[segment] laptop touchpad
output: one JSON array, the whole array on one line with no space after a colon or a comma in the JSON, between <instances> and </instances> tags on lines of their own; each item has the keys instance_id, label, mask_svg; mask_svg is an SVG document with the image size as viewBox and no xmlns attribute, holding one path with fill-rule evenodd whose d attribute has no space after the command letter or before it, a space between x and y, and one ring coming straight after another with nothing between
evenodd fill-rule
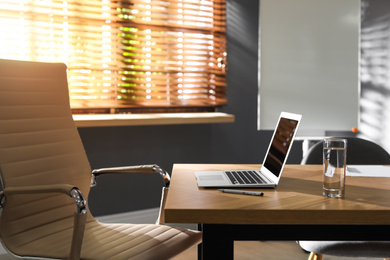
<instances>
[{"instance_id":1,"label":"laptop touchpad","mask_svg":"<svg viewBox=\"0 0 390 260\"><path fill-rule=\"evenodd\" d=\"M212 181L223 180L223 177L220 175L209 175L205 176L199 176L200 180L205 181Z\"/></svg>"}]
</instances>

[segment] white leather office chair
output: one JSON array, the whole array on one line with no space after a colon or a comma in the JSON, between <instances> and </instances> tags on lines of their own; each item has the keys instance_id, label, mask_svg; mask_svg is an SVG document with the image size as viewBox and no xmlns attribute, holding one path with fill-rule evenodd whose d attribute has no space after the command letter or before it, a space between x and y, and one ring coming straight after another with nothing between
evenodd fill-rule
<instances>
[{"instance_id":1,"label":"white leather office chair","mask_svg":"<svg viewBox=\"0 0 390 260\"><path fill-rule=\"evenodd\" d=\"M299 245L306 251L311 252L308 260L322 260L324 255L328 255L344 257L366 257L390 259L390 242L386 241L299 241ZM383 164L390 165L390 155L382 147L375 143L361 138L348 137L347 152L347 164ZM323 164L323 142L318 142L310 148L306 156L302 160L301 164Z\"/></svg>"},{"instance_id":2,"label":"white leather office chair","mask_svg":"<svg viewBox=\"0 0 390 260\"><path fill-rule=\"evenodd\" d=\"M158 224L106 224L98 222L87 209L87 199L90 190L91 182L95 183L96 176L105 173L124 173L139 172L147 174L160 174L165 180L164 192L169 184L169 175L156 165L132 166L94 170L92 176L90 166L70 110L66 68L65 64L4 60L0 60L0 165L1 179L5 189L0 193L2 212L0 220L0 235L4 246L13 256L37 259L94 259L98 260L129 259L168 259L201 241L201 232Z\"/></svg>"}]
</instances>

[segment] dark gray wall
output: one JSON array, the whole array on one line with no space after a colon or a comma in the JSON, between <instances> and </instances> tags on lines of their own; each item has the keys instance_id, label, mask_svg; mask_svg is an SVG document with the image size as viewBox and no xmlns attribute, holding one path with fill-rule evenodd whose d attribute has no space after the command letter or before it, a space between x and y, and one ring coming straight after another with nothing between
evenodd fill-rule
<instances>
[{"instance_id":1,"label":"dark gray wall","mask_svg":"<svg viewBox=\"0 0 390 260\"><path fill-rule=\"evenodd\" d=\"M228 105L219 111L234 114L236 118L235 123L227 124L203 124L159 126L147 126L84 128L79 129L92 168L115 166L156 163L170 172L174 163L261 163L272 135L272 131L257 131L257 116L258 26L259 0L227 0L228 70L227 74L228 92ZM158 207L162 182L160 176L133 174L131 175L119 175L103 176L99 178L97 187L93 188L89 197L89 203L90 209L94 215L110 214L153 207ZM302 156L302 150L299 142L295 142L289 158L288 163L299 163Z\"/></svg>"}]
</instances>

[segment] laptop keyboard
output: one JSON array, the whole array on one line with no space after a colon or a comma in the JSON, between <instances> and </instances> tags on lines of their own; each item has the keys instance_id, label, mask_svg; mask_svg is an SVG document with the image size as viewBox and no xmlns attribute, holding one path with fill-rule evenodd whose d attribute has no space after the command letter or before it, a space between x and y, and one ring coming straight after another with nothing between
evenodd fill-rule
<instances>
[{"instance_id":1,"label":"laptop keyboard","mask_svg":"<svg viewBox=\"0 0 390 260\"><path fill-rule=\"evenodd\" d=\"M264 179L259 176L256 172L252 171L225 171L225 172L227 176L233 184L250 184L267 183Z\"/></svg>"}]
</instances>

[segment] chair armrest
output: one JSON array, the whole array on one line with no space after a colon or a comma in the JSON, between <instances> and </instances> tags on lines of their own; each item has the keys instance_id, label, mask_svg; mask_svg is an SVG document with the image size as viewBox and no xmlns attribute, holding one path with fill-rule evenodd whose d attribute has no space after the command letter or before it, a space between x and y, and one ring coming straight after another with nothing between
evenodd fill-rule
<instances>
[{"instance_id":1,"label":"chair armrest","mask_svg":"<svg viewBox=\"0 0 390 260\"><path fill-rule=\"evenodd\" d=\"M71 185L65 184L56 184L54 185L26 186L22 187L12 187L6 188L0 192L1 202L3 197L3 196L21 194L31 194L54 193L62 193L68 195L74 199L77 207L77 211L74 215L74 219L73 234L72 234L70 250L68 260L79 260L80 258L82 245L84 234L87 215L87 204L82 194L77 187Z\"/></svg>"},{"instance_id":2,"label":"chair armrest","mask_svg":"<svg viewBox=\"0 0 390 260\"><path fill-rule=\"evenodd\" d=\"M71 185L65 184L57 184L55 185L43 185L33 186L13 187L9 187L4 189L0 194L3 196L19 194L27 194L50 193L62 193L68 195L74 199L77 207L77 214L87 214L87 205L84 197L77 187Z\"/></svg>"},{"instance_id":3,"label":"chair armrest","mask_svg":"<svg viewBox=\"0 0 390 260\"><path fill-rule=\"evenodd\" d=\"M158 173L163 179L165 184L165 188L169 188L170 181L170 177L168 173L158 165L139 165L135 166L128 166L116 167L106 168L96 169L92 171L92 175L91 184L92 187L97 185L96 179L99 175L103 174L124 173Z\"/></svg>"}]
</instances>

